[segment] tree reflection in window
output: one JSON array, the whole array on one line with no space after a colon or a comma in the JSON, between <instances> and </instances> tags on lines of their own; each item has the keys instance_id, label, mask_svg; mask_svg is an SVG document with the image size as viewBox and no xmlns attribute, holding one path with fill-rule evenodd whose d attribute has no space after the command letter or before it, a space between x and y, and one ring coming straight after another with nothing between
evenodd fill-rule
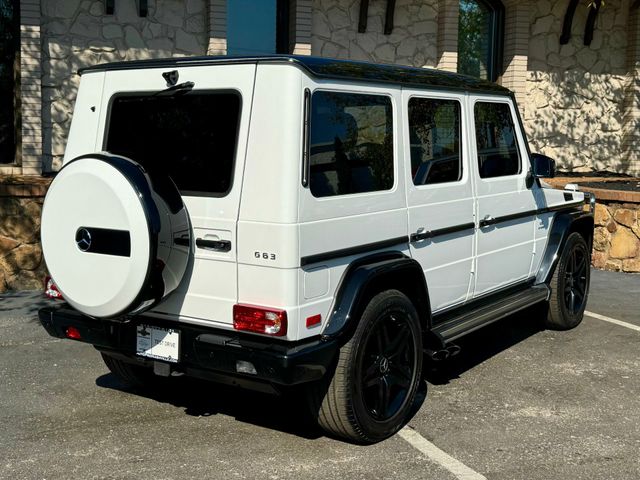
<instances>
[{"instance_id":1,"label":"tree reflection in window","mask_svg":"<svg viewBox=\"0 0 640 480\"><path fill-rule=\"evenodd\" d=\"M479 78L495 81L501 73L502 51L504 25L504 8L500 0L461 0L459 4L458 49L458 72Z\"/></svg>"},{"instance_id":2,"label":"tree reflection in window","mask_svg":"<svg viewBox=\"0 0 640 480\"><path fill-rule=\"evenodd\" d=\"M19 22L18 18L19 6L17 0L0 0L0 164L14 163L15 158L16 136L16 89L15 74L17 68L19 41Z\"/></svg>"}]
</instances>

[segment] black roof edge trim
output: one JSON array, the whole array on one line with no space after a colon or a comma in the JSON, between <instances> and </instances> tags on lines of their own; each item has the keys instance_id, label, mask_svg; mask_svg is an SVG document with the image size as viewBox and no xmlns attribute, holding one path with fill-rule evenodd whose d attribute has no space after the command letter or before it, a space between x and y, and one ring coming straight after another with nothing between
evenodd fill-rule
<instances>
[{"instance_id":1,"label":"black roof edge trim","mask_svg":"<svg viewBox=\"0 0 640 480\"><path fill-rule=\"evenodd\" d=\"M513 95L510 90L494 83L461 74L430 68L422 68L391 64L379 64L367 62L296 55L267 55L263 56L206 56L157 59L117 62L103 64L82 68L77 73L81 75L87 72L126 70L150 68L173 68L177 67L269 63L280 63L293 64L303 69L313 77L321 79L334 79L367 83L392 84L413 88L445 89L466 92L506 95Z\"/></svg>"}]
</instances>

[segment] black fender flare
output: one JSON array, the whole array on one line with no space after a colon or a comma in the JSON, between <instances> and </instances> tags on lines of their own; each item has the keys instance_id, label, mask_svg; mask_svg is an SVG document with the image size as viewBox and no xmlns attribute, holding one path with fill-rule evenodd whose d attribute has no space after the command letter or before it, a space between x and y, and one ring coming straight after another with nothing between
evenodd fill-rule
<instances>
[{"instance_id":1,"label":"black fender flare","mask_svg":"<svg viewBox=\"0 0 640 480\"><path fill-rule=\"evenodd\" d=\"M592 245L594 222L594 217L592 213L581 210L559 212L554 215L546 246L540 266L536 275L535 283L544 283L549 284L553 276L561 254L568 238L571 233L578 231L584 236L590 250Z\"/></svg>"},{"instance_id":2,"label":"black fender flare","mask_svg":"<svg viewBox=\"0 0 640 480\"><path fill-rule=\"evenodd\" d=\"M330 340L341 339L346 343L354 333L360 319L361 314L372 296L384 290L393 288L402 291L413 301L418 313L425 333L431 328L431 313L428 290L423 271L418 262L399 251L389 251L362 257L351 263L343 275L337 290L332 310L325 328L322 333L323 340Z\"/></svg>"}]
</instances>

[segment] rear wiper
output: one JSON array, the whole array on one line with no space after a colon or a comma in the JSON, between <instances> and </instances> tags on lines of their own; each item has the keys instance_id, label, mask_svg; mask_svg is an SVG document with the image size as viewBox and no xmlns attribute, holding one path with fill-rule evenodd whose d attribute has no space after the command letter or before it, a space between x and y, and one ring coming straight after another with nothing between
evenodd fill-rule
<instances>
[{"instance_id":1,"label":"rear wiper","mask_svg":"<svg viewBox=\"0 0 640 480\"><path fill-rule=\"evenodd\" d=\"M185 94L191 91L194 87L195 83L191 81L187 81L170 87L164 90L156 92L153 96L167 96L180 95Z\"/></svg>"}]
</instances>

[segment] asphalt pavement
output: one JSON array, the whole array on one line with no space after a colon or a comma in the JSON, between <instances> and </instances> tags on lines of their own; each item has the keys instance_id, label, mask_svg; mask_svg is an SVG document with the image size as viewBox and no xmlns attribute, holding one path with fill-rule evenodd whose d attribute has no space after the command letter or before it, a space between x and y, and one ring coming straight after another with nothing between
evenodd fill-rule
<instances>
[{"instance_id":1,"label":"asphalt pavement","mask_svg":"<svg viewBox=\"0 0 640 480\"><path fill-rule=\"evenodd\" d=\"M303 396L276 397L180 378L163 391L145 393L129 389L110 374L91 345L49 337L36 319L37 309L49 302L33 291L0 295L0 478L5 479L191 479L329 479L530 479L639 479L640 472L640 331L589 316L572 332L542 331L536 308L521 312L460 340L462 351L454 360L425 369L425 397L404 433L373 446L355 446L327 437L305 420ZM640 327L640 275L593 271L588 311Z\"/></svg>"}]
</instances>

